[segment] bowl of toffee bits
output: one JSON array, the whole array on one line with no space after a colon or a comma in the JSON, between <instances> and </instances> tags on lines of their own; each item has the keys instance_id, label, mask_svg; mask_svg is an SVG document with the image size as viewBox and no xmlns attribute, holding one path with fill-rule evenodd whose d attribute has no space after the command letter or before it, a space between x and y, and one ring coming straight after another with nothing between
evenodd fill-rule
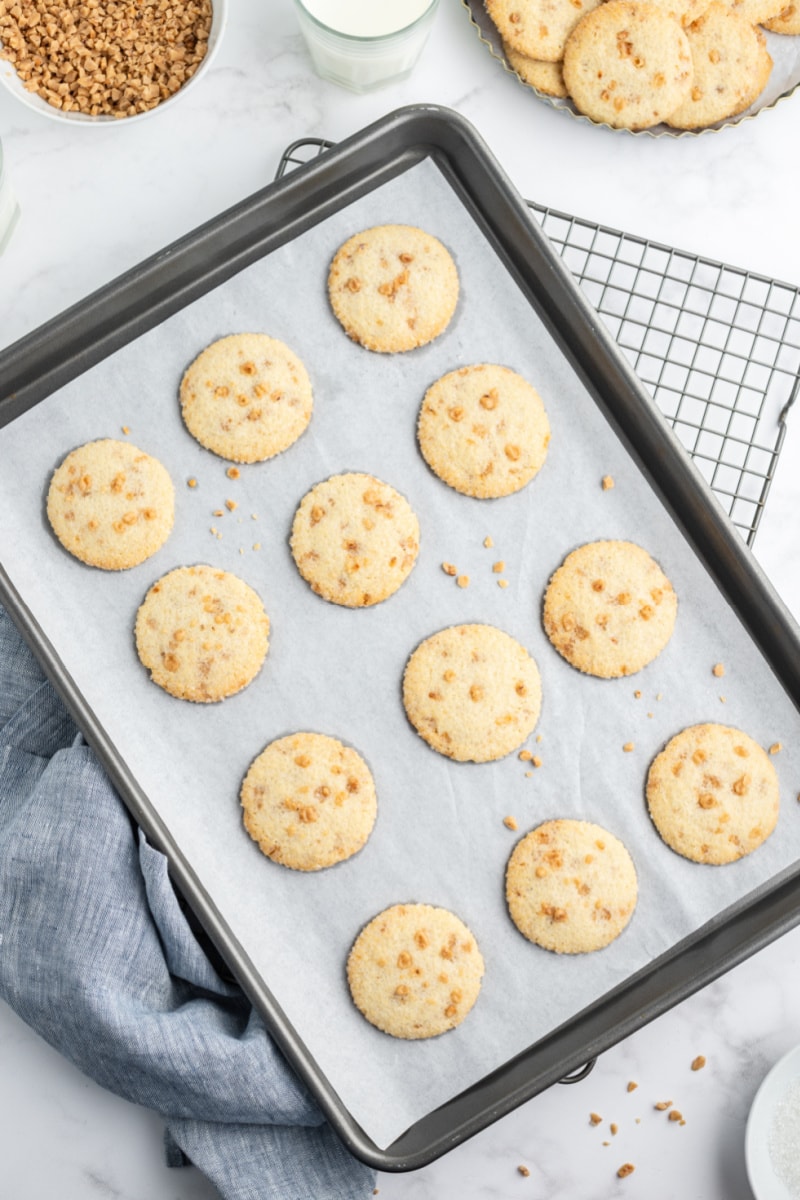
<instances>
[{"instance_id":1,"label":"bowl of toffee bits","mask_svg":"<svg viewBox=\"0 0 800 1200\"><path fill-rule=\"evenodd\" d=\"M228 0L0 0L0 80L22 103L44 115L78 124L104 125L110 122L136 120L169 106L207 71L221 39L226 19Z\"/></svg>"}]
</instances>

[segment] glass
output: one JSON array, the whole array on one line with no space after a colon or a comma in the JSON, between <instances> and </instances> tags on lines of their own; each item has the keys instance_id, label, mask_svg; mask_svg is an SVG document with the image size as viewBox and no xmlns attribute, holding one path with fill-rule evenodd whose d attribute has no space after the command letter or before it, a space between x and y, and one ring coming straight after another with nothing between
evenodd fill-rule
<instances>
[{"instance_id":1,"label":"glass","mask_svg":"<svg viewBox=\"0 0 800 1200\"><path fill-rule=\"evenodd\" d=\"M4 251L19 217L20 209L7 177L7 173L5 169L3 156L2 143L0 143L0 255Z\"/></svg>"},{"instance_id":2,"label":"glass","mask_svg":"<svg viewBox=\"0 0 800 1200\"><path fill-rule=\"evenodd\" d=\"M390 32L364 36L349 32L342 32L326 24L311 12L302 0L295 0L295 10L317 74L324 79L358 93L366 93L408 77L420 56L431 28L439 0L432 0L425 10L408 24Z\"/></svg>"}]
</instances>

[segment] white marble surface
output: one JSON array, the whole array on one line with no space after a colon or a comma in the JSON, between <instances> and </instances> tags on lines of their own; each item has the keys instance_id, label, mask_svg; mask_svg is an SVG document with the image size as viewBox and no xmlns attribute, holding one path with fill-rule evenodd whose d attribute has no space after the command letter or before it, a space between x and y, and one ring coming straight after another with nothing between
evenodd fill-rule
<instances>
[{"instance_id":1,"label":"white marble surface","mask_svg":"<svg viewBox=\"0 0 800 1200\"><path fill-rule=\"evenodd\" d=\"M458 0L442 0L431 42L410 80L367 97L351 95L314 78L288 0L233 0L224 44L206 81L170 111L128 127L74 129L30 113L0 91L0 135L23 216L0 263L0 348L8 345L72 303L271 180L283 147L298 137L317 134L336 141L397 107L422 101L452 106L473 122L523 194L545 204L795 284L800 283L800 241L795 234L800 158L796 152L800 94L757 119L718 135L658 140L591 129L549 110L502 72L475 37ZM768 1067L799 1039L800 928L783 937L602 1056L590 1078L572 1087L556 1085L421 1172L378 1177L381 1200L489 1200L492 1196L571 1200L622 1195L653 1200L749 1200L742 1141L749 1104ZM170 1171L163 1166L160 1119L96 1088L0 1004L0 1194L22 1200L58 1195L74 1200L211 1200L217 1192L194 1170ZM757 556L794 614L800 617L800 413L795 415L757 542ZM686 1124L669 1123L653 1104L670 1099L682 1110ZM637 1167L632 1177L618 1181L615 1169L627 1160ZM698 1053L707 1056L706 1069L692 1073L690 1063ZM602 1114L603 1124L590 1127L589 1112Z\"/></svg>"}]
</instances>

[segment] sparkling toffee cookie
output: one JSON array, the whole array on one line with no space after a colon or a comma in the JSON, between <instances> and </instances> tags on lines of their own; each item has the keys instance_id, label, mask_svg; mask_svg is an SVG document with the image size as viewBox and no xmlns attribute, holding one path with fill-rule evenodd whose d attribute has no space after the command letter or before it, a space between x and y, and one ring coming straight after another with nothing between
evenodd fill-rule
<instances>
[{"instance_id":1,"label":"sparkling toffee cookie","mask_svg":"<svg viewBox=\"0 0 800 1200\"><path fill-rule=\"evenodd\" d=\"M651 818L664 841L679 854L696 862L719 865L729 863L753 851L765 841L776 825L779 811L779 786L776 772L765 751L749 736L734 728L712 723L691 726L672 738L651 764L646 785L646 796Z\"/></svg>"},{"instance_id":2,"label":"sparkling toffee cookie","mask_svg":"<svg viewBox=\"0 0 800 1200\"><path fill-rule=\"evenodd\" d=\"M181 410L187 428L200 444L227 460L245 463L259 462L270 458L291 446L305 430L310 420L313 403L311 383L303 363L284 343L260 333L240 333L221 338L202 351L185 372L180 387Z\"/></svg>"},{"instance_id":3,"label":"sparkling toffee cookie","mask_svg":"<svg viewBox=\"0 0 800 1200\"><path fill-rule=\"evenodd\" d=\"M510 66L523 81L546 95L559 98L566 98L567 92L564 83L561 61L549 61L538 59L522 54L505 42L503 48L505 56Z\"/></svg>"},{"instance_id":4,"label":"sparkling toffee cookie","mask_svg":"<svg viewBox=\"0 0 800 1200\"><path fill-rule=\"evenodd\" d=\"M420 735L434 750L457 761L485 762L501 758L519 747L534 729L541 709L541 683L537 665L524 647L510 635L490 625L469 624L446 628L424 640L410 656L403 676L403 700L408 719Z\"/></svg>"},{"instance_id":5,"label":"sparkling toffee cookie","mask_svg":"<svg viewBox=\"0 0 800 1200\"><path fill-rule=\"evenodd\" d=\"M370 228L351 237L336 253L329 270L328 291L333 312L350 337L369 350L381 352L406 351L426 344L443 332L452 318L458 301L459 283L457 269L449 252L438 239L416 227L404 225L387 225Z\"/></svg>"},{"instance_id":6,"label":"sparkling toffee cookie","mask_svg":"<svg viewBox=\"0 0 800 1200\"><path fill-rule=\"evenodd\" d=\"M561 953L581 953L597 950L609 944L625 929L635 909L638 891L636 872L629 853L621 841L600 826L586 821L562 819L543 823L521 839L510 856L506 874L506 896L511 918L524 937L546 949Z\"/></svg>"},{"instance_id":7,"label":"sparkling toffee cookie","mask_svg":"<svg viewBox=\"0 0 800 1200\"><path fill-rule=\"evenodd\" d=\"M573 29L586 14L596 8L602 0L486 0L486 9L503 39L511 49L529 58L557 62L563 58L565 44Z\"/></svg>"},{"instance_id":8,"label":"sparkling toffee cookie","mask_svg":"<svg viewBox=\"0 0 800 1200\"><path fill-rule=\"evenodd\" d=\"M677 613L677 598L672 586L658 565L645 550L633 543L622 541L597 541L582 546L570 553L551 578L544 597L543 620L545 632L556 650L572 665L583 672L602 678L615 678L636 673L659 655L672 635Z\"/></svg>"},{"instance_id":9,"label":"sparkling toffee cookie","mask_svg":"<svg viewBox=\"0 0 800 1200\"><path fill-rule=\"evenodd\" d=\"M692 60L688 40L678 20L658 6L636 0L607 0L583 19L570 36L565 47L563 67L565 85L578 110L592 119L618 128L643 129L665 120L690 94L692 83Z\"/></svg>"},{"instance_id":10,"label":"sparkling toffee cookie","mask_svg":"<svg viewBox=\"0 0 800 1200\"><path fill-rule=\"evenodd\" d=\"M109 570L130 568L146 560L162 546L171 532L174 516L174 489L168 472L159 461L127 442L101 438L71 451L53 474L47 497L47 515L56 536L69 552L86 564Z\"/></svg>"},{"instance_id":11,"label":"sparkling toffee cookie","mask_svg":"<svg viewBox=\"0 0 800 1200\"><path fill-rule=\"evenodd\" d=\"M384 1032L399 1038L418 1039L435 1036L453 1028L462 1022L477 1000L484 971L483 959L473 936L465 924L449 910L422 904L403 904L388 908L367 924L355 941L347 962L347 978L354 1004L368 1021Z\"/></svg>"},{"instance_id":12,"label":"sparkling toffee cookie","mask_svg":"<svg viewBox=\"0 0 800 1200\"><path fill-rule=\"evenodd\" d=\"M504 366L481 364L454 370L436 381L427 391L420 409L417 431L421 452L434 473L457 491L477 498L495 498L516 492L530 482L544 463L550 438L550 427L542 401L535 389L520 375Z\"/></svg>"},{"instance_id":13,"label":"sparkling toffee cookie","mask_svg":"<svg viewBox=\"0 0 800 1200\"><path fill-rule=\"evenodd\" d=\"M177 568L161 577L150 589L138 611L135 626L137 652L142 663L150 672L153 681L174 697L198 702L211 702L221 700L241 690L251 682L261 667L268 649L269 621L260 599L254 590L235 575L206 565Z\"/></svg>"},{"instance_id":14,"label":"sparkling toffee cookie","mask_svg":"<svg viewBox=\"0 0 800 1200\"><path fill-rule=\"evenodd\" d=\"M399 588L413 568L419 549L419 526L417 517L406 499L392 487L367 473L344 473L318 483L303 497L293 520L290 547L299 571L315 592L327 600L348 607L370 606L384 600Z\"/></svg>"},{"instance_id":15,"label":"sparkling toffee cookie","mask_svg":"<svg viewBox=\"0 0 800 1200\"><path fill-rule=\"evenodd\" d=\"M767 50L763 32L722 3L712 3L703 14L685 28L693 58L693 82L689 96L666 120L671 127L688 129L708 125L743 111L752 103L765 87L772 68L772 60Z\"/></svg>"},{"instance_id":16,"label":"sparkling toffee cookie","mask_svg":"<svg viewBox=\"0 0 800 1200\"><path fill-rule=\"evenodd\" d=\"M374 782L367 765L357 752L331 737L316 733L300 732L272 741L252 763L243 782L240 796L245 828L264 854L275 862L296 870L312 871L331 866L354 855L367 841L376 819L377 805Z\"/></svg>"}]
</instances>

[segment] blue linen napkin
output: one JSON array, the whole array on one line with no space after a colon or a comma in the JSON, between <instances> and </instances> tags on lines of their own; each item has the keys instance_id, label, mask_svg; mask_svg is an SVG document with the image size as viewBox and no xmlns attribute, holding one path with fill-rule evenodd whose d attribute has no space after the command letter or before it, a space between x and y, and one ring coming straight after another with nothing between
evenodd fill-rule
<instances>
[{"instance_id":1,"label":"blue linen napkin","mask_svg":"<svg viewBox=\"0 0 800 1200\"><path fill-rule=\"evenodd\" d=\"M110 782L4 610L0 606L0 995L33 1029L103 1087L164 1115L167 1161L173 1166L190 1161L209 1177L226 1200L360 1200L373 1192L375 1173L348 1153L283 1057L239 987L224 978L196 937L168 878L167 861L137 829Z\"/></svg>"}]
</instances>

